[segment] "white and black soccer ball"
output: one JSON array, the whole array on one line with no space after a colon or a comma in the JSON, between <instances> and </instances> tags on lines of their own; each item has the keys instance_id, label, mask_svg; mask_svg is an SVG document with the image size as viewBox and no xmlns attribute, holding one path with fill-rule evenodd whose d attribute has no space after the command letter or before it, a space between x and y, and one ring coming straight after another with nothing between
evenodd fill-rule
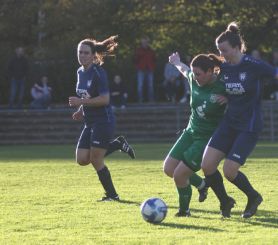
<instances>
[{"instance_id":1,"label":"white and black soccer ball","mask_svg":"<svg viewBox=\"0 0 278 245\"><path fill-rule=\"evenodd\" d=\"M155 198L150 198L146 200L142 203L140 207L142 216L144 220L150 223L158 223L162 222L165 218L167 214L167 206L164 201L159 198L157 198L153 197Z\"/></svg>"}]
</instances>

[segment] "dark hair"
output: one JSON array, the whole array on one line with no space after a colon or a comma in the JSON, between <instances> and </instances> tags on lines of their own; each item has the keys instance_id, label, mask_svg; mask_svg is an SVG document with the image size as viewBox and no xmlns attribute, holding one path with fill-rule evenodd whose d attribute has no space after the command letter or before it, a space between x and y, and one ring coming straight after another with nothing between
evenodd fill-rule
<instances>
[{"instance_id":1,"label":"dark hair","mask_svg":"<svg viewBox=\"0 0 278 245\"><path fill-rule=\"evenodd\" d=\"M115 36L111 36L103 41L101 42L99 42L93 39L89 38L87 38L79 42L78 46L82 45L81 44L89 46L91 49L92 53L96 55L96 59L98 64L102 64L105 56L113 56L113 53L116 48L118 45L119 44L115 41L118 37L117 35Z\"/></svg>"},{"instance_id":2,"label":"dark hair","mask_svg":"<svg viewBox=\"0 0 278 245\"><path fill-rule=\"evenodd\" d=\"M206 72L210 69L212 69L214 72L217 68L221 67L220 66L223 62L223 58L220 57L214 54L199 54L192 59L190 66L194 67L198 67L205 72Z\"/></svg>"},{"instance_id":3,"label":"dark hair","mask_svg":"<svg viewBox=\"0 0 278 245\"><path fill-rule=\"evenodd\" d=\"M235 22L231 22L228 26L226 30L227 31L222 32L216 39L216 44L223 43L221 42L228 41L230 45L234 48L237 46L238 46L241 52L245 52L246 50L246 46L244 41L240 33L240 30L238 24Z\"/></svg>"}]
</instances>

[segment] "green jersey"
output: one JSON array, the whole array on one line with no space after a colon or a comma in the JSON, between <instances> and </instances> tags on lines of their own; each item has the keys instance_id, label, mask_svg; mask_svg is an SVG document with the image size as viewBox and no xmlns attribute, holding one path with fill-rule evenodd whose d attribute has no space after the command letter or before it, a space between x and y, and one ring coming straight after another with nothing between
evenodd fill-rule
<instances>
[{"instance_id":1,"label":"green jersey","mask_svg":"<svg viewBox=\"0 0 278 245\"><path fill-rule=\"evenodd\" d=\"M190 70L187 74L187 76L191 91L190 104L191 110L191 114L187 128L187 130L192 131L197 138L211 137L212 134L218 125L223 116L227 104L221 105L216 100L216 95L225 95L225 84L218 80L210 84L200 87L194 79L193 73Z\"/></svg>"}]
</instances>

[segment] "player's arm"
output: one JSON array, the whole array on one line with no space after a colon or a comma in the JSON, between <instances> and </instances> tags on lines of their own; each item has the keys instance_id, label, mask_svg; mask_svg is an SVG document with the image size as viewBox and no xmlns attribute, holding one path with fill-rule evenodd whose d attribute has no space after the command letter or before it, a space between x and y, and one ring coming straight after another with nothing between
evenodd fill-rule
<instances>
[{"instance_id":1,"label":"player's arm","mask_svg":"<svg viewBox=\"0 0 278 245\"><path fill-rule=\"evenodd\" d=\"M184 76L187 78L187 74L190 69L188 66L180 61L180 57L178 53L179 52L176 52L172 54L169 57L169 62L175 66L182 74Z\"/></svg>"},{"instance_id":2,"label":"player's arm","mask_svg":"<svg viewBox=\"0 0 278 245\"><path fill-rule=\"evenodd\" d=\"M77 111L73 113L72 118L77 121L82 121L83 119L83 106L80 106Z\"/></svg>"},{"instance_id":3,"label":"player's arm","mask_svg":"<svg viewBox=\"0 0 278 245\"><path fill-rule=\"evenodd\" d=\"M89 106L97 107L104 106L108 105L110 100L110 96L109 93L105 93L107 94L103 94L98 96L94 98L85 99L87 98L85 98L81 99L81 101L82 105Z\"/></svg>"},{"instance_id":4,"label":"player's arm","mask_svg":"<svg viewBox=\"0 0 278 245\"><path fill-rule=\"evenodd\" d=\"M69 97L69 105L72 107L77 107L82 105L87 106L99 107L108 105L109 103L110 98L109 93L106 93L93 98L85 98L73 97Z\"/></svg>"},{"instance_id":5,"label":"player's arm","mask_svg":"<svg viewBox=\"0 0 278 245\"><path fill-rule=\"evenodd\" d=\"M271 66L271 65L264 61L261 61L254 64L257 72L259 72L259 75L262 77L267 77L276 79L276 82L274 79L273 83L277 83L278 77L278 68L276 67Z\"/></svg>"}]
</instances>

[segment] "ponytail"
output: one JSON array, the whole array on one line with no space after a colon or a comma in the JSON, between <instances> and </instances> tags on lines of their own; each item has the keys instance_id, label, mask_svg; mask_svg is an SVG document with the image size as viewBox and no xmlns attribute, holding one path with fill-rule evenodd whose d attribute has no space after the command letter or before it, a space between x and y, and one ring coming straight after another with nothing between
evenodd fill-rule
<instances>
[{"instance_id":1,"label":"ponytail","mask_svg":"<svg viewBox=\"0 0 278 245\"><path fill-rule=\"evenodd\" d=\"M113 53L113 52L116 48L118 45L119 44L115 41L118 37L118 35L114 35L116 36L112 36L101 42L96 43L96 45L98 48L100 53L101 52L108 54L108 55ZM96 49L97 53L99 51Z\"/></svg>"},{"instance_id":2,"label":"ponytail","mask_svg":"<svg viewBox=\"0 0 278 245\"><path fill-rule=\"evenodd\" d=\"M239 29L238 23L234 21L235 22L231 22L227 27L226 31L222 32L216 39L216 45L225 41L228 41L230 45L231 45L234 49L237 45L242 53L244 53L246 50L246 46Z\"/></svg>"},{"instance_id":3,"label":"ponytail","mask_svg":"<svg viewBox=\"0 0 278 245\"><path fill-rule=\"evenodd\" d=\"M208 55L208 56L212 61L214 63L215 67L220 67L223 62L224 62L224 58L211 53L209 54Z\"/></svg>"},{"instance_id":4,"label":"ponytail","mask_svg":"<svg viewBox=\"0 0 278 245\"><path fill-rule=\"evenodd\" d=\"M231 22L228 26L226 30L227 31L229 31L235 34L240 35L240 30L238 25L237 22L233 21L235 22Z\"/></svg>"},{"instance_id":5,"label":"ponytail","mask_svg":"<svg viewBox=\"0 0 278 245\"><path fill-rule=\"evenodd\" d=\"M115 36L111 36L103 41L99 42L93 39L88 38L81 41L80 42L78 45L78 46L82 44L87 45L91 48L92 53L96 55L96 63L100 64L100 65L104 63L104 57L109 56L114 56L113 52L114 52L118 45L119 44L115 41L118 37L117 35Z\"/></svg>"}]
</instances>

